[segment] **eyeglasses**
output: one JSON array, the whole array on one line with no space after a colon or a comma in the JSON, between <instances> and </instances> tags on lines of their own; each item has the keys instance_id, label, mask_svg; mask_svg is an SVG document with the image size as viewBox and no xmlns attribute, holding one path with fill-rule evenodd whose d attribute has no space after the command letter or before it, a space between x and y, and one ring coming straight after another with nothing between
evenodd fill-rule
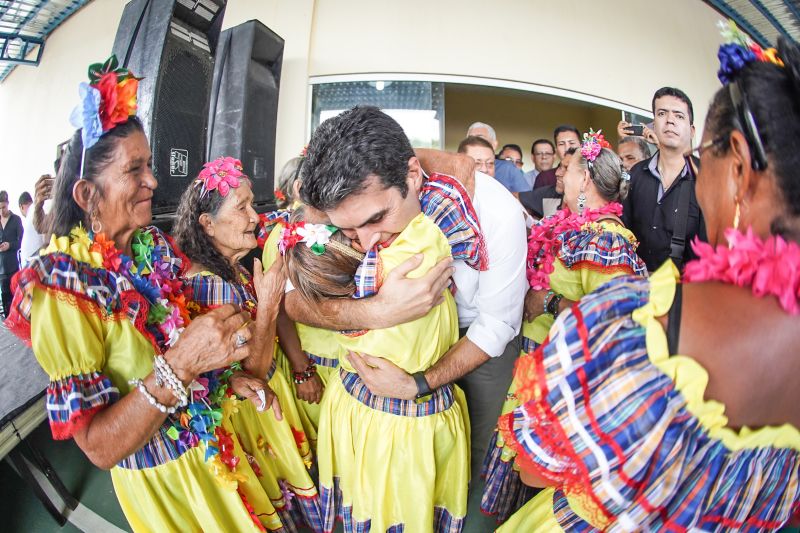
<instances>
[{"instance_id":1,"label":"eyeglasses","mask_svg":"<svg viewBox=\"0 0 800 533\"><path fill-rule=\"evenodd\" d=\"M505 157L504 160L509 161L513 163L518 166L523 164L523 160L521 159L510 157Z\"/></svg>"},{"instance_id":2,"label":"eyeglasses","mask_svg":"<svg viewBox=\"0 0 800 533\"><path fill-rule=\"evenodd\" d=\"M711 139L701 144L695 148L691 148L684 153L682 157L695 157L700 158L703 152L712 147L726 142L729 138L729 133L716 138Z\"/></svg>"},{"instance_id":3,"label":"eyeglasses","mask_svg":"<svg viewBox=\"0 0 800 533\"><path fill-rule=\"evenodd\" d=\"M550 157L554 156L554 152L534 152L534 154L533 155L537 157Z\"/></svg>"}]
</instances>

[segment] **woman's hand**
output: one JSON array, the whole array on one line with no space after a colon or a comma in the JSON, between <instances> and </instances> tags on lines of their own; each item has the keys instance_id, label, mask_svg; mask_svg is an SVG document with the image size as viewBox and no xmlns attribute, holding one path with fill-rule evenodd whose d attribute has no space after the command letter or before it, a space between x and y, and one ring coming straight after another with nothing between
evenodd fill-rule
<instances>
[{"instance_id":1,"label":"woman's hand","mask_svg":"<svg viewBox=\"0 0 800 533\"><path fill-rule=\"evenodd\" d=\"M276 395L264 380L252 376L244 372L234 372L229 379L229 385L234 392L239 396L251 401L260 413L271 407L277 420L282 420L282 413L280 405Z\"/></svg>"},{"instance_id":2,"label":"woman's hand","mask_svg":"<svg viewBox=\"0 0 800 533\"><path fill-rule=\"evenodd\" d=\"M299 384L295 383L296 393L296 397L309 403L319 403L321 399L324 387L318 375L315 375L303 383Z\"/></svg>"},{"instance_id":3,"label":"woman's hand","mask_svg":"<svg viewBox=\"0 0 800 533\"><path fill-rule=\"evenodd\" d=\"M249 341L253 338L254 327L250 319L250 315L231 304L226 304L194 319L181 335L177 343L165 354L165 358L181 380L187 384L203 372L225 367L231 363L248 357L256 349Z\"/></svg>"},{"instance_id":4,"label":"woman's hand","mask_svg":"<svg viewBox=\"0 0 800 533\"><path fill-rule=\"evenodd\" d=\"M547 290L537 290L529 289L525 297L524 303L523 318L526 322L530 322L540 315L544 313L544 299L547 293Z\"/></svg>"},{"instance_id":5,"label":"woman's hand","mask_svg":"<svg viewBox=\"0 0 800 533\"><path fill-rule=\"evenodd\" d=\"M262 264L259 259L254 259L253 274L253 279L256 296L260 306L266 306L269 308L277 310L285 291L287 278L285 264L280 256L273 264L270 269L264 272Z\"/></svg>"}]
</instances>

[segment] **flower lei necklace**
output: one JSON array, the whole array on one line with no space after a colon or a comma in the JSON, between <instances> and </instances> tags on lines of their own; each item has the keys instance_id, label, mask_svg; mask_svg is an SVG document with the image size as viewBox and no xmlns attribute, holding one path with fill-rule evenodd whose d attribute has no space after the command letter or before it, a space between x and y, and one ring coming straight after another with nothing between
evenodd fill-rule
<instances>
[{"instance_id":1,"label":"flower lei necklace","mask_svg":"<svg viewBox=\"0 0 800 533\"><path fill-rule=\"evenodd\" d=\"M175 260L166 255L164 247L156 244L153 234L145 230L138 230L134 233L132 243L132 258L123 253L101 233L96 235L88 234L81 227L73 231L74 238L88 246L89 250L102 256L103 268L123 276L133 284L136 291L148 301L147 326L159 345L172 346L191 320L190 311L194 314L199 311L199 307L185 296L185 284L176 275L174 270ZM218 455L219 462L234 471L239 459L234 456L230 436L221 425L223 417L221 401L232 394L227 382L235 367L208 372L191 383L189 387L191 401L185 409L173 418L173 424L165 434L176 442L181 452L196 446L201 442L206 442L206 461ZM219 465L215 465L217 472L222 475Z\"/></svg>"},{"instance_id":2,"label":"flower lei necklace","mask_svg":"<svg viewBox=\"0 0 800 533\"><path fill-rule=\"evenodd\" d=\"M549 278L554 269L554 263L559 243L559 237L565 232L571 230L579 230L586 224L597 220L607 215L622 216L622 205L617 202L612 202L598 209L586 209L583 214L573 213L567 208L560 210L553 215L544 219L539 224L532 226L528 242L527 277L532 290L546 290L550 288Z\"/></svg>"},{"instance_id":3,"label":"flower lei necklace","mask_svg":"<svg viewBox=\"0 0 800 533\"><path fill-rule=\"evenodd\" d=\"M699 259L686 263L683 280L687 282L717 281L741 287L750 287L754 296L758 297L771 296L777 297L783 310L793 315L800 314L800 305L797 300L800 296L800 245L794 242L788 242L779 236L772 236L762 241L749 227L744 234L735 229L731 228L724 232L730 246L719 245L714 248L710 244L694 240L692 246Z\"/></svg>"}]
</instances>

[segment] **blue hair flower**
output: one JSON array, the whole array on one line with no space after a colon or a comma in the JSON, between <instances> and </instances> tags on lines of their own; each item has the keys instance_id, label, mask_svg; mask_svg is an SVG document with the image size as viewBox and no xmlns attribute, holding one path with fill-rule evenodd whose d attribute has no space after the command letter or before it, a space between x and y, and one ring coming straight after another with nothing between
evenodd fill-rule
<instances>
[{"instance_id":1,"label":"blue hair flower","mask_svg":"<svg viewBox=\"0 0 800 533\"><path fill-rule=\"evenodd\" d=\"M732 81L735 76L748 64L757 60L755 53L750 49L737 44L731 43L720 46L718 53L718 58L720 62L720 67L717 75L722 84L725 85Z\"/></svg>"},{"instance_id":2,"label":"blue hair flower","mask_svg":"<svg viewBox=\"0 0 800 533\"><path fill-rule=\"evenodd\" d=\"M70 122L74 127L82 129L82 140L84 149L88 149L96 143L103 133L102 124L100 119L99 110L101 99L101 95L99 91L87 83L83 82L79 85L80 100L80 104L75 107L70 117Z\"/></svg>"}]
</instances>

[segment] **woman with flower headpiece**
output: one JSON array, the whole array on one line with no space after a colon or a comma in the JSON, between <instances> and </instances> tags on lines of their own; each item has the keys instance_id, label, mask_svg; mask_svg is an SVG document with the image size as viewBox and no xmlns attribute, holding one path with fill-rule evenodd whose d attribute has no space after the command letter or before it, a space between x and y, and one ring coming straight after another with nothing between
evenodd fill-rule
<instances>
[{"instance_id":1,"label":"woman with flower headpiece","mask_svg":"<svg viewBox=\"0 0 800 533\"><path fill-rule=\"evenodd\" d=\"M76 128L56 177L50 245L20 272L11 316L6 324L18 335L32 344L36 358L51 378L47 391L47 413L55 439L72 438L94 464L110 471L115 491L130 526L136 531L259 531L271 523L265 511L273 507L244 451L222 400L233 391L261 401L254 389L264 390L264 405L273 400L257 380L225 368L254 354L251 316L228 304L197 318L197 307L181 279L189 264L167 235L151 225L151 200L157 184L152 172L150 148L141 123L135 116L137 79L112 57L106 62L89 68L90 83L80 85L81 104L71 118Z\"/></svg>"},{"instance_id":2,"label":"woman with flower headpiece","mask_svg":"<svg viewBox=\"0 0 800 533\"><path fill-rule=\"evenodd\" d=\"M285 285L282 262L277 262L265 273L256 258L252 277L239 261L257 246L255 230L259 219L252 205L253 193L240 161L229 157L221 157L206 164L196 180L182 195L177 212L174 232L177 244L192 263L184 278L201 313L226 304L234 304L248 311L255 324L254 348L259 351L242 361L242 370L260 380L265 377L281 409L266 412L263 395L259 409L251 402L240 402L234 398L223 400L225 407L232 409L231 424L239 438L239 443L274 509L258 510L270 517L269 530L295 530L295 523L304 523L316 530L320 529L319 496L307 468L311 467L311 451L293 397L293 392L274 359L276 321Z\"/></svg>"},{"instance_id":3,"label":"woman with flower headpiece","mask_svg":"<svg viewBox=\"0 0 800 533\"><path fill-rule=\"evenodd\" d=\"M636 253L637 242L634 236L621 222L622 207L620 203L627 194L629 179L618 156L610 149L602 134L589 131L580 148L568 151L562 163L567 168L564 177L564 208L531 228L529 239L528 264L528 277L530 288L526 296L522 330L522 356L531 353L543 342L560 312L615 277L630 274L647 276L646 266ZM504 521L535 494L535 490L523 484L513 461L515 453L507 444L503 436L495 432L484 462L483 474L486 480L481 506L484 513L497 515L499 521ZM510 412L518 405L513 382L502 413Z\"/></svg>"},{"instance_id":4,"label":"woman with flower headpiece","mask_svg":"<svg viewBox=\"0 0 800 533\"><path fill-rule=\"evenodd\" d=\"M359 378L349 360L342 357L339 370L330 376L320 408L318 459L325 531L332 531L336 518L344 521L345 531L376 530L439 531L456 532L463 528L469 477L468 417L463 392L456 385L447 385L418 400L403 400L373 395ZM420 212L392 243L367 256L350 247L350 241L335 226L307 222L305 208L296 209L281 236L279 248L285 257L289 280L311 307L323 299L362 297L366 288L380 285L369 282L370 272L385 275L411 257L419 254L424 256L418 275L452 253L448 240L432 219ZM333 340L345 351L370 353L413 371L428 368L458 340L458 323L454 300L450 292L445 290L445 300L422 318L386 329L337 332Z\"/></svg>"},{"instance_id":5,"label":"woman with flower headpiece","mask_svg":"<svg viewBox=\"0 0 800 533\"><path fill-rule=\"evenodd\" d=\"M276 345L276 361L286 377L291 376L296 406L300 411L304 431L312 446L316 447L319 418L319 406L327 379L338 366L342 353L334 332L292 321L282 309L277 321L278 339ZM262 260L264 269L270 268L280 258L278 246L283 230L293 211L302 206L297 196L302 182L300 177L305 155L305 148L300 156L290 159L284 166L280 174L275 195L279 210L259 215L257 235L259 246L263 249Z\"/></svg>"},{"instance_id":6,"label":"woman with flower headpiece","mask_svg":"<svg viewBox=\"0 0 800 533\"><path fill-rule=\"evenodd\" d=\"M717 92L709 108L699 152L702 164L697 183L698 198L707 224L709 244L693 243L698 259L686 264L683 281L670 261L649 277L618 277L565 312L553 325L548 340L531 356L521 359L514 374L520 406L500 419L500 432L518 453L516 461L527 484L546 488L506 523L503 531L540 530L759 531L779 529L800 512L800 371L798 315L800 306L800 154L795 148L800 132L800 48L781 39L777 50L763 50L732 26L724 28L730 42L720 47L722 89Z\"/></svg>"}]
</instances>

